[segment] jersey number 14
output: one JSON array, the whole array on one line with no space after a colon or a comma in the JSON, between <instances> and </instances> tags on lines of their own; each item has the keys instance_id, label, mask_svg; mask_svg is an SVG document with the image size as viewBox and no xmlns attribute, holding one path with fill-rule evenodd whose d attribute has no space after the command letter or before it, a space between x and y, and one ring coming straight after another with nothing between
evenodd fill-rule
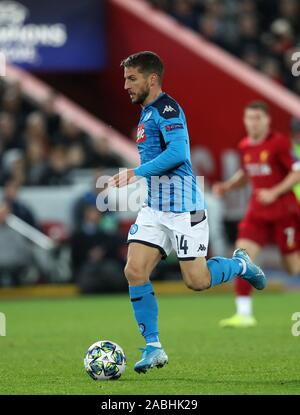
<instances>
[{"instance_id":1,"label":"jersey number 14","mask_svg":"<svg viewBox=\"0 0 300 415\"><path fill-rule=\"evenodd\" d=\"M181 235L180 242L178 237L176 234L177 250L178 254L180 254L180 250L183 251L184 255L186 255L188 250L187 240L185 238L184 240L184 235Z\"/></svg>"}]
</instances>

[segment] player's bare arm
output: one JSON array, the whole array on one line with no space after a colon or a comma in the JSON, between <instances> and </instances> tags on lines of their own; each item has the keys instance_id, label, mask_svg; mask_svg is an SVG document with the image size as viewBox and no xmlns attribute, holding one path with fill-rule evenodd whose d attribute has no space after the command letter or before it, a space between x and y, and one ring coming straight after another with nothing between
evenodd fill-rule
<instances>
[{"instance_id":1,"label":"player's bare arm","mask_svg":"<svg viewBox=\"0 0 300 415\"><path fill-rule=\"evenodd\" d=\"M269 189L259 189L256 194L257 199L262 203L265 204L270 204L277 200L280 196L289 191L293 188L294 185L300 182L300 171L291 171L282 181L275 186Z\"/></svg>"},{"instance_id":2,"label":"player's bare arm","mask_svg":"<svg viewBox=\"0 0 300 415\"><path fill-rule=\"evenodd\" d=\"M226 181L222 182L218 182L213 185L212 189L213 193L219 196L223 196L228 192L242 187L246 185L248 181L247 175L243 169L239 169L231 178Z\"/></svg>"}]
</instances>

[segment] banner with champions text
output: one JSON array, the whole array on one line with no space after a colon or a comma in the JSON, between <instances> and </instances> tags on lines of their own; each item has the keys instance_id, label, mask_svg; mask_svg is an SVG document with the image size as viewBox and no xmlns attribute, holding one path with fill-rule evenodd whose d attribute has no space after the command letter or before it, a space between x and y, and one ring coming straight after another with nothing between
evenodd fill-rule
<instances>
[{"instance_id":1,"label":"banner with champions text","mask_svg":"<svg viewBox=\"0 0 300 415\"><path fill-rule=\"evenodd\" d=\"M0 50L5 56L7 62L13 63L32 71L73 70L98 70L104 67L106 62L104 27L104 12L103 1L95 0L65 0L61 1L55 0L22 0L18 1L6 0L0 2Z\"/></svg>"}]
</instances>

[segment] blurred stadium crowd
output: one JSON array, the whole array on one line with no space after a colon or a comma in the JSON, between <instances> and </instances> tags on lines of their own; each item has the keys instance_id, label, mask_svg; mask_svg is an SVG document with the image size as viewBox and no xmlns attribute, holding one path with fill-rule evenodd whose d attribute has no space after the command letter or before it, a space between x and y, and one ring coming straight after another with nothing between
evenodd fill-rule
<instances>
[{"instance_id":1,"label":"blurred stadium crowd","mask_svg":"<svg viewBox=\"0 0 300 415\"><path fill-rule=\"evenodd\" d=\"M11 213L38 230L47 233L46 227L36 219L34 212L20 198L20 189L38 186L51 186L52 188L74 184L76 180L75 170L88 169L90 175L99 177L99 171L109 168L118 168L124 166L124 161L110 150L107 137L91 137L71 120L63 117L54 110L54 92L49 95L41 105L33 101L23 94L18 83L8 83L0 80L0 185L3 190L0 202L0 285L19 285L26 282L26 275L31 274L34 265L36 281L54 281L59 275L59 267L62 263L54 265L53 258L30 244L26 238L8 226L7 220ZM84 290L96 289L95 284L105 289L119 288L115 275L122 275L123 258L122 247L124 243L112 213L102 214L96 208L97 190L93 181L93 187L84 193L75 201L72 211L72 230L66 235L61 235L58 247L68 246L70 263L69 278L78 281ZM103 279L109 276L112 282ZM93 172L97 166L97 173Z\"/></svg>"},{"instance_id":2,"label":"blurred stadium crowd","mask_svg":"<svg viewBox=\"0 0 300 415\"><path fill-rule=\"evenodd\" d=\"M22 95L19 83L9 84L1 81L0 86L0 185L4 184L9 179L13 179L21 185L28 186L51 185L55 186L72 184L74 180L72 174L75 169L101 167L105 168L110 167L123 166L123 161L109 149L107 137L91 137L83 131L71 120L63 117L54 111L53 103L55 97L54 93L49 95L41 106Z\"/></svg>"},{"instance_id":3,"label":"blurred stadium crowd","mask_svg":"<svg viewBox=\"0 0 300 415\"><path fill-rule=\"evenodd\" d=\"M179 22L196 31L209 41L214 43L239 58L252 67L257 69L273 80L287 87L300 96L300 77L292 77L291 68L293 62L290 57L300 47L300 0L148 0L153 6L171 15Z\"/></svg>"}]
</instances>

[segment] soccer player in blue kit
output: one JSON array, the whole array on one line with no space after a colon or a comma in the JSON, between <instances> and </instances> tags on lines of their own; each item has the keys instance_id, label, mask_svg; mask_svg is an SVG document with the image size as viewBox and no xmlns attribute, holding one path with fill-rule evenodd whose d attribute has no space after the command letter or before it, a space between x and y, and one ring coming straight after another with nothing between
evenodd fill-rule
<instances>
[{"instance_id":1,"label":"soccer player in blue kit","mask_svg":"<svg viewBox=\"0 0 300 415\"><path fill-rule=\"evenodd\" d=\"M206 261L209 234L206 208L203 194L198 185L192 170L188 130L184 113L178 103L161 89L164 69L162 61L158 55L148 50L131 55L122 61L121 65L124 69L125 89L128 93L132 103L141 105L142 110L137 133L137 145L141 160L141 166L123 171L113 177L111 181L112 186L122 187L139 177L146 178L148 186L148 196L128 234L128 255L125 274L129 284L129 293L134 313L139 329L145 340L146 346L142 351L141 359L133 366L137 373L146 373L149 368L162 367L168 362L168 357L160 342L158 326L158 307L154 290L149 278L151 273L161 259L169 255L172 249L176 251L185 284L191 289L200 291L228 281L239 275L260 291L265 287L266 279L262 270L252 262L245 250L236 249L231 259L220 257L214 257ZM167 191L163 190L168 182L172 183Z\"/></svg>"}]
</instances>

